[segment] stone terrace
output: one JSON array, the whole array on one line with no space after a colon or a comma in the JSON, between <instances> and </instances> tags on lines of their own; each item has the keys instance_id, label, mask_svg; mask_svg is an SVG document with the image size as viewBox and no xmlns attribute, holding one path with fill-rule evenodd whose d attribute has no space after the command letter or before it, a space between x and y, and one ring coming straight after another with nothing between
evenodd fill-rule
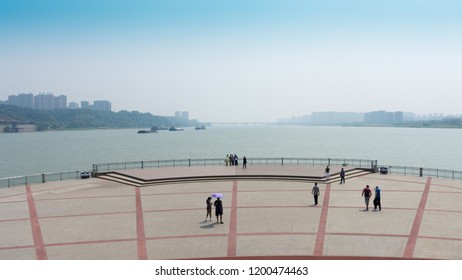
<instances>
[{"instance_id":1,"label":"stone terrace","mask_svg":"<svg viewBox=\"0 0 462 280\"><path fill-rule=\"evenodd\" d=\"M322 177L323 168L269 166L241 170L236 167L222 167L225 171L208 166L191 169L178 167L127 171L125 175L140 179L193 177L200 175L240 174L244 172L256 175L278 174L310 177L303 180L247 178L240 176L209 180L177 180L138 187L99 178L57 182L0 189L0 259L205 259L362 259L367 258L390 259L462 259L462 182L428 177L411 177L362 173L347 179L346 184L339 184L336 176L330 181L320 183L320 205L314 206L311 190L316 177ZM216 224L214 216L212 221L205 221L205 198L218 191L224 195L224 224ZM366 211L361 192L367 183L372 187L380 186L382 190L382 211Z\"/></svg>"}]
</instances>

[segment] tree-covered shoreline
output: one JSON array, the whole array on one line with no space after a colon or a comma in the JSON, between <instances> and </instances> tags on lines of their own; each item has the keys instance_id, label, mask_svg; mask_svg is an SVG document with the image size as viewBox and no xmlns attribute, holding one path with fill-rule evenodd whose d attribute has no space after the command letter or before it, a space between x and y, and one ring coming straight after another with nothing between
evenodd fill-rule
<instances>
[{"instance_id":1,"label":"tree-covered shoreline","mask_svg":"<svg viewBox=\"0 0 462 280\"><path fill-rule=\"evenodd\" d=\"M19 125L35 125L37 131L56 130L90 129L103 128L143 128L158 127L185 126L190 126L197 125L197 121L182 122L172 117L156 116L149 113L144 113L136 111L121 111L117 112L107 111L99 111L88 109L41 110L39 110L9 105L0 104L0 123L4 125L10 126L14 124Z\"/></svg>"}]
</instances>

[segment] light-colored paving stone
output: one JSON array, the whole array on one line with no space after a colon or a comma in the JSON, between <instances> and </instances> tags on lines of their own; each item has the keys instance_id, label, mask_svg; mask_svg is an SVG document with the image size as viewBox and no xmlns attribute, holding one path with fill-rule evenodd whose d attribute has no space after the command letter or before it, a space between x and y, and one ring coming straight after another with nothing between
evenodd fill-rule
<instances>
[{"instance_id":1,"label":"light-colored paving stone","mask_svg":"<svg viewBox=\"0 0 462 280\"><path fill-rule=\"evenodd\" d=\"M239 236L237 240L237 256L280 256L281 252L285 252L286 255L295 256L302 256L311 255L314 249L316 236L307 234L294 234L289 237L286 235L249 235Z\"/></svg>"},{"instance_id":2,"label":"light-colored paving stone","mask_svg":"<svg viewBox=\"0 0 462 280\"><path fill-rule=\"evenodd\" d=\"M227 246L228 238L223 236L212 236L208 237L191 238L175 239L169 239L149 240L147 241L148 257L151 259L179 259L202 258L213 258L226 257L227 253Z\"/></svg>"},{"instance_id":3,"label":"light-colored paving stone","mask_svg":"<svg viewBox=\"0 0 462 280\"><path fill-rule=\"evenodd\" d=\"M137 241L122 241L120 242L94 243L84 244L74 244L58 246L47 246L47 252L48 258L52 260L59 260L63 259L70 260L102 260L106 259L115 260L129 260L137 258Z\"/></svg>"},{"instance_id":4,"label":"light-colored paving stone","mask_svg":"<svg viewBox=\"0 0 462 280\"><path fill-rule=\"evenodd\" d=\"M398 257L402 256L407 242L407 238L401 237L370 236L356 235L327 235L325 244L324 255L333 256L354 256L361 257L359 256L378 257Z\"/></svg>"},{"instance_id":5,"label":"light-colored paving stone","mask_svg":"<svg viewBox=\"0 0 462 280\"><path fill-rule=\"evenodd\" d=\"M0 247L29 246L34 245L31 227L31 224L29 220L19 221L0 222Z\"/></svg>"},{"instance_id":6,"label":"light-colored paving stone","mask_svg":"<svg viewBox=\"0 0 462 280\"><path fill-rule=\"evenodd\" d=\"M40 219L41 228L45 244L82 242L128 239L136 239L136 225L135 214L112 214L110 215L95 215L71 217L64 217L48 219Z\"/></svg>"},{"instance_id":7,"label":"light-colored paving stone","mask_svg":"<svg viewBox=\"0 0 462 280\"><path fill-rule=\"evenodd\" d=\"M322 257L359 257L402 258L406 252L414 258L462 259L462 182L435 178L372 174L350 179L344 185L334 181L329 185L320 182L321 195L318 206L313 206L312 182L273 180L239 180L181 182L148 186L138 188L96 178L31 185L34 203L28 202L24 186L0 190L0 259L37 259L35 247L44 248L48 259L138 259L138 248L145 248L148 259L178 259L274 256L279 259L288 256L312 257L319 244ZM300 166L271 167L255 166L247 170L231 167L211 167L148 169L133 171L147 178L158 176L182 176L194 174L305 174L313 172L322 177L323 167L311 168ZM216 224L213 210L212 222L205 220L205 199L216 191L224 194L224 224ZM361 192L367 183L372 188L378 185L382 190L382 211L363 211L365 207ZM428 196L425 201L426 184L430 181ZM35 205L37 217L28 208ZM411 246L415 240L415 249Z\"/></svg>"}]
</instances>

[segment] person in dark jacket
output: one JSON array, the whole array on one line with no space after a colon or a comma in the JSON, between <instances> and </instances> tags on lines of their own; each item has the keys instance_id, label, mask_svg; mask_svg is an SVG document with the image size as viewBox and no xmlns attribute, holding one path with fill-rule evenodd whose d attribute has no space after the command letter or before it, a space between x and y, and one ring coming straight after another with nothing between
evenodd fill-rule
<instances>
[{"instance_id":1,"label":"person in dark jacket","mask_svg":"<svg viewBox=\"0 0 462 280\"><path fill-rule=\"evenodd\" d=\"M345 183L345 172L343 167L340 172L340 184Z\"/></svg>"},{"instance_id":2,"label":"person in dark jacket","mask_svg":"<svg viewBox=\"0 0 462 280\"><path fill-rule=\"evenodd\" d=\"M220 198L217 198L215 202L214 203L215 208L215 212L217 219L217 223L223 224L222 218L223 212L223 206L222 202Z\"/></svg>"},{"instance_id":3,"label":"person in dark jacket","mask_svg":"<svg viewBox=\"0 0 462 280\"><path fill-rule=\"evenodd\" d=\"M366 206L366 211L370 210L368 209L370 198L372 195L372 193L369 187L369 185L366 185L366 189L365 187L362 192L362 196L364 197Z\"/></svg>"},{"instance_id":4,"label":"person in dark jacket","mask_svg":"<svg viewBox=\"0 0 462 280\"><path fill-rule=\"evenodd\" d=\"M318 205L318 199L320 192L320 190L316 182L312 189L312 192L311 192L313 195L315 204L313 205Z\"/></svg>"},{"instance_id":5,"label":"person in dark jacket","mask_svg":"<svg viewBox=\"0 0 462 280\"><path fill-rule=\"evenodd\" d=\"M377 207L379 207L379 211L381 211L381 191L379 187L377 185L375 188L375 195L373 203L374 203L374 210L377 210Z\"/></svg>"}]
</instances>

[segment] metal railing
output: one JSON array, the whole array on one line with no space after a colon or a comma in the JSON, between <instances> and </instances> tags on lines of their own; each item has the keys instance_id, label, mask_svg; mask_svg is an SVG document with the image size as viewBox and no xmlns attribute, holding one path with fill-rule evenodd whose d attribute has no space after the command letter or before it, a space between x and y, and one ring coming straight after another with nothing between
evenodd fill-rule
<instances>
[{"instance_id":1,"label":"metal railing","mask_svg":"<svg viewBox=\"0 0 462 280\"><path fill-rule=\"evenodd\" d=\"M48 182L69 180L80 179L80 171L69 171L65 172L47 173L38 174L23 176L18 176L6 178L0 178L0 188L12 187L13 186L32 184L40 184Z\"/></svg>"},{"instance_id":2,"label":"metal railing","mask_svg":"<svg viewBox=\"0 0 462 280\"><path fill-rule=\"evenodd\" d=\"M215 159L186 159L160 160L125 162L93 164L92 171L93 176L103 173L120 170L171 167L214 166L222 166L226 165L224 158ZM288 158L281 157L277 158L247 158L247 165L287 165L338 166L347 166L351 167L369 169L376 173L378 169L377 160L357 159L312 158ZM31 184L39 184L48 182L57 181L81 179L80 171L69 171L67 172L45 173L26 176L21 176L6 178L0 178L0 188ZM389 169L388 173L407 176L429 176L437 178L443 178L455 180L462 180L462 171L428 168L386 165ZM242 164L242 158L239 158L239 164Z\"/></svg>"},{"instance_id":3,"label":"metal railing","mask_svg":"<svg viewBox=\"0 0 462 280\"><path fill-rule=\"evenodd\" d=\"M414 176L427 177L442 178L456 180L462 180L462 171L449 170L445 169L423 168L414 167L400 166L394 166L388 165L388 170L389 174L392 174L408 176Z\"/></svg>"},{"instance_id":4,"label":"metal railing","mask_svg":"<svg viewBox=\"0 0 462 280\"><path fill-rule=\"evenodd\" d=\"M163 160L147 161L125 162L113 163L93 164L93 174L98 174L117 170L138 169L151 168L189 166L223 166L227 164L224 159L179 159L175 160ZM341 159L319 158L250 158L246 160L248 165L317 165L339 165L373 169L378 162L374 160L354 159ZM242 165L242 159L238 162Z\"/></svg>"}]
</instances>

